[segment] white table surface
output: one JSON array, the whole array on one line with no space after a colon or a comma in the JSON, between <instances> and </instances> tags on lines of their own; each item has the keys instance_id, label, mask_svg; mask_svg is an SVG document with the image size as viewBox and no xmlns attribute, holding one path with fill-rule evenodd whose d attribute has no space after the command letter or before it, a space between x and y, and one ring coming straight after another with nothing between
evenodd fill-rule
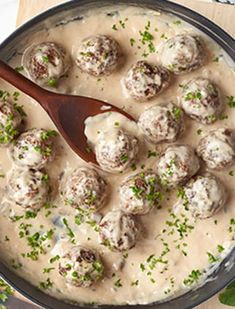
<instances>
[{"instance_id":1,"label":"white table surface","mask_svg":"<svg viewBox=\"0 0 235 309\"><path fill-rule=\"evenodd\" d=\"M2 42L10 33L14 31L15 27L17 13L18 5L19 0L0 0L0 42Z\"/></svg>"}]
</instances>

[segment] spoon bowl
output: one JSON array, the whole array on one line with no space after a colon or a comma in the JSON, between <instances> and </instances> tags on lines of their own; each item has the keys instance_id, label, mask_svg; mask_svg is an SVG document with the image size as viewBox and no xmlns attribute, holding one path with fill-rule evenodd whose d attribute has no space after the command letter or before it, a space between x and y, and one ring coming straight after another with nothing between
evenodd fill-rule
<instances>
[{"instance_id":1,"label":"spoon bowl","mask_svg":"<svg viewBox=\"0 0 235 309\"><path fill-rule=\"evenodd\" d=\"M134 121L133 117L124 111L111 104L91 98L80 96L61 94L49 91L39 86L24 76L13 69L2 61L0 59L0 77L22 91L23 92L36 100L41 105L51 118L58 130L65 140L75 153L81 157L85 161L97 164L95 153L93 153L87 143L87 139L84 133L85 125L85 120L90 116L94 116L101 113L110 112L117 112L122 114L130 120Z\"/></svg>"}]
</instances>

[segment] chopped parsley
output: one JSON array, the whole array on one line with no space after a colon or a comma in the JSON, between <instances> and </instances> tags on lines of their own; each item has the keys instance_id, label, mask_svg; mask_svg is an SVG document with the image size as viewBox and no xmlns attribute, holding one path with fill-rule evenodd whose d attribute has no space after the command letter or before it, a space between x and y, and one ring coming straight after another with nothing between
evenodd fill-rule
<instances>
[{"instance_id":1,"label":"chopped parsley","mask_svg":"<svg viewBox=\"0 0 235 309\"><path fill-rule=\"evenodd\" d=\"M29 210L25 212L25 214L24 218L27 219L36 218L37 214L36 212L30 211Z\"/></svg>"},{"instance_id":2,"label":"chopped parsley","mask_svg":"<svg viewBox=\"0 0 235 309\"><path fill-rule=\"evenodd\" d=\"M37 217L37 212L35 212L27 210L24 215L17 215L11 216L9 217L12 222L16 222L21 220L24 219L32 219ZM27 226L23 224L22 226L25 227L23 226Z\"/></svg>"},{"instance_id":3,"label":"chopped parsley","mask_svg":"<svg viewBox=\"0 0 235 309\"><path fill-rule=\"evenodd\" d=\"M6 235L5 236L4 241L10 241L9 237Z\"/></svg>"},{"instance_id":4,"label":"chopped parsley","mask_svg":"<svg viewBox=\"0 0 235 309\"><path fill-rule=\"evenodd\" d=\"M41 138L44 142L45 141L52 137L55 137L59 134L54 130L46 130L48 131L43 131L41 134Z\"/></svg>"},{"instance_id":5,"label":"chopped parsley","mask_svg":"<svg viewBox=\"0 0 235 309\"><path fill-rule=\"evenodd\" d=\"M176 119L178 121L181 119L182 115L182 110L179 108L175 106L173 107L171 112L175 120Z\"/></svg>"},{"instance_id":6,"label":"chopped parsley","mask_svg":"<svg viewBox=\"0 0 235 309\"><path fill-rule=\"evenodd\" d=\"M67 230L67 234L69 237L72 243L75 243L75 235L70 227L69 228L68 222L66 218L63 218L63 223L65 226Z\"/></svg>"},{"instance_id":7,"label":"chopped parsley","mask_svg":"<svg viewBox=\"0 0 235 309\"><path fill-rule=\"evenodd\" d=\"M8 300L9 296L13 294L14 290L2 279L0 277L0 302L6 302Z\"/></svg>"},{"instance_id":8,"label":"chopped parsley","mask_svg":"<svg viewBox=\"0 0 235 309\"><path fill-rule=\"evenodd\" d=\"M100 274L102 274L104 270L104 268L102 264L98 261L95 261L92 265L94 270Z\"/></svg>"},{"instance_id":9,"label":"chopped parsley","mask_svg":"<svg viewBox=\"0 0 235 309\"><path fill-rule=\"evenodd\" d=\"M125 20L119 20L118 23L114 24L113 23L112 30L118 31L120 29L125 29L126 25L126 23L128 20L128 18L123 19Z\"/></svg>"},{"instance_id":10,"label":"chopped parsley","mask_svg":"<svg viewBox=\"0 0 235 309\"><path fill-rule=\"evenodd\" d=\"M12 114L10 114L7 119L7 121L5 125L0 124L0 144L6 144L12 141L18 134L19 133L17 129L15 129L14 124L14 115Z\"/></svg>"},{"instance_id":11,"label":"chopped parsley","mask_svg":"<svg viewBox=\"0 0 235 309\"><path fill-rule=\"evenodd\" d=\"M215 57L211 60L214 62L217 62L218 64L220 57L218 56L213 56Z\"/></svg>"},{"instance_id":12,"label":"chopped parsley","mask_svg":"<svg viewBox=\"0 0 235 309\"><path fill-rule=\"evenodd\" d=\"M128 162L129 158L130 157L126 154L121 155L121 158L120 158L122 162L123 163L124 163Z\"/></svg>"},{"instance_id":13,"label":"chopped parsley","mask_svg":"<svg viewBox=\"0 0 235 309\"><path fill-rule=\"evenodd\" d=\"M19 105L15 103L13 105L15 109L21 116L22 117L27 117L27 115L25 111L24 110L23 105Z\"/></svg>"},{"instance_id":14,"label":"chopped parsley","mask_svg":"<svg viewBox=\"0 0 235 309\"><path fill-rule=\"evenodd\" d=\"M166 35L164 34L166 33L163 33L160 38L168 40L166 39L168 39Z\"/></svg>"},{"instance_id":15,"label":"chopped parsley","mask_svg":"<svg viewBox=\"0 0 235 309\"><path fill-rule=\"evenodd\" d=\"M199 270L192 270L192 271L184 281L183 280L184 285L189 286L190 286L195 283L197 283L202 275L201 271Z\"/></svg>"},{"instance_id":16,"label":"chopped parsley","mask_svg":"<svg viewBox=\"0 0 235 309\"><path fill-rule=\"evenodd\" d=\"M231 233L235 232L235 218L231 218L230 221L230 225L228 230L230 234Z\"/></svg>"},{"instance_id":17,"label":"chopped parsley","mask_svg":"<svg viewBox=\"0 0 235 309\"><path fill-rule=\"evenodd\" d=\"M15 66L15 71L20 72L24 70L24 67L22 66L17 66L16 68Z\"/></svg>"},{"instance_id":18,"label":"chopped parsley","mask_svg":"<svg viewBox=\"0 0 235 309\"><path fill-rule=\"evenodd\" d=\"M172 218L172 220L168 220L165 222L167 226L171 228L168 234L168 235L172 235L176 232L179 234L180 238L180 240L183 239L188 236L188 235L194 228L195 227L188 223L189 219L185 216L182 216L182 219L178 217L173 213L169 213Z\"/></svg>"},{"instance_id":19,"label":"chopped parsley","mask_svg":"<svg viewBox=\"0 0 235 309\"><path fill-rule=\"evenodd\" d=\"M48 261L51 263L51 264L59 260L61 258L59 257L61 256L57 255L53 257Z\"/></svg>"},{"instance_id":20,"label":"chopped parsley","mask_svg":"<svg viewBox=\"0 0 235 309\"><path fill-rule=\"evenodd\" d=\"M231 108L235 108L235 97L233 96L228 96L226 97L228 102L228 106Z\"/></svg>"},{"instance_id":21,"label":"chopped parsley","mask_svg":"<svg viewBox=\"0 0 235 309\"><path fill-rule=\"evenodd\" d=\"M49 63L49 57L46 55L42 55L42 59L44 63Z\"/></svg>"},{"instance_id":22,"label":"chopped parsley","mask_svg":"<svg viewBox=\"0 0 235 309\"><path fill-rule=\"evenodd\" d=\"M122 287L121 279L120 278L118 279L114 282L114 286L119 288Z\"/></svg>"},{"instance_id":23,"label":"chopped parsley","mask_svg":"<svg viewBox=\"0 0 235 309\"><path fill-rule=\"evenodd\" d=\"M197 133L199 136L202 132L202 129L200 128L198 130L197 128Z\"/></svg>"},{"instance_id":24,"label":"chopped parsley","mask_svg":"<svg viewBox=\"0 0 235 309\"><path fill-rule=\"evenodd\" d=\"M152 157L156 157L157 156L157 152L155 151L148 150L147 157L148 158Z\"/></svg>"},{"instance_id":25,"label":"chopped parsley","mask_svg":"<svg viewBox=\"0 0 235 309\"><path fill-rule=\"evenodd\" d=\"M48 86L52 87L56 87L57 83L57 80L54 78L50 78L48 81Z\"/></svg>"},{"instance_id":26,"label":"chopped parsley","mask_svg":"<svg viewBox=\"0 0 235 309\"><path fill-rule=\"evenodd\" d=\"M23 267L22 263L18 262L16 262L13 258L12 263L12 268L16 269L15 270L19 269Z\"/></svg>"},{"instance_id":27,"label":"chopped parsley","mask_svg":"<svg viewBox=\"0 0 235 309\"><path fill-rule=\"evenodd\" d=\"M135 46L134 45L136 42L134 38L130 38L130 42L131 46Z\"/></svg>"},{"instance_id":28,"label":"chopped parsley","mask_svg":"<svg viewBox=\"0 0 235 309\"><path fill-rule=\"evenodd\" d=\"M10 93L9 92L4 90L0 90L0 100L5 101L7 100L10 95Z\"/></svg>"},{"instance_id":29,"label":"chopped parsley","mask_svg":"<svg viewBox=\"0 0 235 309\"><path fill-rule=\"evenodd\" d=\"M148 21L146 25L144 30L143 31L139 31L140 37L139 41L143 44L141 45L147 45L148 49L148 53L147 51L144 51L142 55L143 57L147 57L149 54L150 53L154 53L156 50L153 40L154 40L154 36L149 32L151 24L150 25L150 21Z\"/></svg>"},{"instance_id":30,"label":"chopped parsley","mask_svg":"<svg viewBox=\"0 0 235 309\"><path fill-rule=\"evenodd\" d=\"M183 202L183 207L184 205L185 210L188 210L188 206L189 202L187 196L186 196L184 188L179 188L177 192L177 196L179 199L180 197Z\"/></svg>"},{"instance_id":31,"label":"chopped parsley","mask_svg":"<svg viewBox=\"0 0 235 309\"><path fill-rule=\"evenodd\" d=\"M39 288L45 290L52 288L53 284L53 282L49 279L51 278L46 278L48 279L44 282L40 282L39 284Z\"/></svg>"},{"instance_id":32,"label":"chopped parsley","mask_svg":"<svg viewBox=\"0 0 235 309\"><path fill-rule=\"evenodd\" d=\"M41 178L42 181L47 182L49 181L49 175L47 174L43 174Z\"/></svg>"},{"instance_id":33,"label":"chopped parsley","mask_svg":"<svg viewBox=\"0 0 235 309\"><path fill-rule=\"evenodd\" d=\"M181 25L181 21L179 20L177 20L172 23L175 25Z\"/></svg>"},{"instance_id":34,"label":"chopped parsley","mask_svg":"<svg viewBox=\"0 0 235 309\"><path fill-rule=\"evenodd\" d=\"M217 245L217 250L220 254L221 253L225 250L223 246L221 245Z\"/></svg>"},{"instance_id":35,"label":"chopped parsley","mask_svg":"<svg viewBox=\"0 0 235 309\"><path fill-rule=\"evenodd\" d=\"M202 95L200 91L201 90L198 90L194 92L188 92L185 96L184 98L186 100L184 101L198 100L196 99L200 100L202 99Z\"/></svg>"},{"instance_id":36,"label":"chopped parsley","mask_svg":"<svg viewBox=\"0 0 235 309\"><path fill-rule=\"evenodd\" d=\"M35 147L34 145L34 149L37 153L38 151L42 156L49 157L51 155L52 151L52 146L50 145L36 145Z\"/></svg>"},{"instance_id":37,"label":"chopped parsley","mask_svg":"<svg viewBox=\"0 0 235 309\"><path fill-rule=\"evenodd\" d=\"M19 96L20 96L20 92L16 91L15 91L12 96L13 96L13 100L16 101L17 101Z\"/></svg>"},{"instance_id":38,"label":"chopped parsley","mask_svg":"<svg viewBox=\"0 0 235 309\"><path fill-rule=\"evenodd\" d=\"M219 259L215 257L212 253L208 252L207 253L209 263L212 263L210 264L215 263L219 260Z\"/></svg>"},{"instance_id":39,"label":"chopped parsley","mask_svg":"<svg viewBox=\"0 0 235 309\"><path fill-rule=\"evenodd\" d=\"M56 268L52 267L48 267L50 268L44 268L43 270L43 274L48 273L49 273Z\"/></svg>"},{"instance_id":40,"label":"chopped parsley","mask_svg":"<svg viewBox=\"0 0 235 309\"><path fill-rule=\"evenodd\" d=\"M131 282L131 286L138 286L139 284L139 280L138 280Z\"/></svg>"},{"instance_id":41,"label":"chopped parsley","mask_svg":"<svg viewBox=\"0 0 235 309\"><path fill-rule=\"evenodd\" d=\"M22 238L26 238L27 244L30 249L30 251L26 253L23 253L22 256L29 258L34 261L38 260L40 254L46 254L45 246L47 240L51 240L53 236L54 232L52 229L48 230L48 231L43 233L41 232L36 232L32 234L30 233L30 229L32 226L32 224L26 224L22 222L19 227L19 237ZM51 246L47 244L47 247Z\"/></svg>"},{"instance_id":42,"label":"chopped parsley","mask_svg":"<svg viewBox=\"0 0 235 309\"><path fill-rule=\"evenodd\" d=\"M131 166L131 168L134 172L137 168L135 163L134 162Z\"/></svg>"},{"instance_id":43,"label":"chopped parsley","mask_svg":"<svg viewBox=\"0 0 235 309\"><path fill-rule=\"evenodd\" d=\"M142 272L145 271L145 267L143 263L141 263L140 266L140 268Z\"/></svg>"}]
</instances>

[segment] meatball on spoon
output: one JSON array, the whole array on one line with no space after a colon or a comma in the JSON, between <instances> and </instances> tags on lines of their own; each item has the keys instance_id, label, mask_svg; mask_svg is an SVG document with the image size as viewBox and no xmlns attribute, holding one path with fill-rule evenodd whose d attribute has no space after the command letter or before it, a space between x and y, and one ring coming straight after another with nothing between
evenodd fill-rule
<instances>
[{"instance_id":1,"label":"meatball on spoon","mask_svg":"<svg viewBox=\"0 0 235 309\"><path fill-rule=\"evenodd\" d=\"M34 83L22 75L0 60L0 77L2 78L34 99L41 105L48 114L63 137L76 154L80 156L83 160L97 164L96 158L94 153L90 151L87 145L87 140L84 134L85 125L84 122L87 117L92 116L109 111L121 113L122 114L131 120L135 120L130 115L117 107L105 102L91 98L80 96L68 95L55 93L44 89Z\"/></svg>"}]
</instances>

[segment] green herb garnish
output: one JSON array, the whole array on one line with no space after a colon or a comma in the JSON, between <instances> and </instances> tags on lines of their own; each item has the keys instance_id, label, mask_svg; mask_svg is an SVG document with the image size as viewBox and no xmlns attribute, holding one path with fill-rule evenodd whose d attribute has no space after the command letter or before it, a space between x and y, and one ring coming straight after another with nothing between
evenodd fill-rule
<instances>
[{"instance_id":1,"label":"green herb garnish","mask_svg":"<svg viewBox=\"0 0 235 309\"><path fill-rule=\"evenodd\" d=\"M189 286L190 286L195 283L197 283L202 275L201 271L199 270L192 270L192 271L184 281L183 280L184 285Z\"/></svg>"},{"instance_id":2,"label":"green herb garnish","mask_svg":"<svg viewBox=\"0 0 235 309\"><path fill-rule=\"evenodd\" d=\"M48 279L44 282L40 282L39 284L39 288L42 289L46 290L52 287L53 286L53 282L49 279L51 278L46 278Z\"/></svg>"},{"instance_id":3,"label":"green herb garnish","mask_svg":"<svg viewBox=\"0 0 235 309\"><path fill-rule=\"evenodd\" d=\"M226 97L228 102L228 106L231 108L235 108L235 97L233 96L228 96Z\"/></svg>"},{"instance_id":4,"label":"green herb garnish","mask_svg":"<svg viewBox=\"0 0 235 309\"><path fill-rule=\"evenodd\" d=\"M219 294L219 300L222 304L230 306L235 306L235 281L226 287L226 288L223 292Z\"/></svg>"},{"instance_id":5,"label":"green herb garnish","mask_svg":"<svg viewBox=\"0 0 235 309\"><path fill-rule=\"evenodd\" d=\"M119 288L122 287L121 279L120 278L118 279L114 282L114 286Z\"/></svg>"}]
</instances>

